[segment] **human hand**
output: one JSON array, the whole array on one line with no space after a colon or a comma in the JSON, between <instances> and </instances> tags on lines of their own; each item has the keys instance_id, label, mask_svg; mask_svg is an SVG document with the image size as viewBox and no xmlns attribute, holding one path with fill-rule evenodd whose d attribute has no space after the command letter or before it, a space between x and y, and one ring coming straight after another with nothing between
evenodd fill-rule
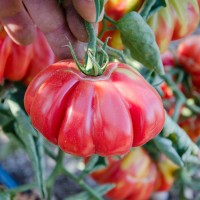
<instances>
[{"instance_id":1,"label":"human hand","mask_svg":"<svg viewBox=\"0 0 200 200\"><path fill-rule=\"evenodd\" d=\"M68 44L66 37L70 40L78 57L79 58L83 58L84 54L83 50L88 38L87 32L86 32L82 18L90 22L95 22L96 16L94 0L63 0L62 4L59 5L56 0L0 0L0 20L6 31L11 38L17 43L22 45L26 45L32 43L36 36L36 31L35 24L39 27L46 37L56 56L60 59L68 58L72 56L68 48L64 48L62 47Z\"/></svg>"}]
</instances>

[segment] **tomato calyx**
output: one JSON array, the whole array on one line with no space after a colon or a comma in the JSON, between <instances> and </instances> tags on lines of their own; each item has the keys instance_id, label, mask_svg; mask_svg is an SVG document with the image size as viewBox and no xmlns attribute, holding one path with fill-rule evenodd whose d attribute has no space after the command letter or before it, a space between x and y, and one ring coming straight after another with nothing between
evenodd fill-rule
<instances>
[{"instance_id":1,"label":"tomato calyx","mask_svg":"<svg viewBox=\"0 0 200 200\"><path fill-rule=\"evenodd\" d=\"M89 36L89 40L86 53L85 56L85 63L82 65L77 58L77 57L71 44L69 40L69 42L68 48L69 47L73 58L77 66L80 70L83 73L88 76L98 76L102 75L105 70L107 65L108 65L109 59L108 55L105 50L107 45L108 39L106 41L102 46L102 47L97 46L97 41L96 34L95 32L92 24L86 21L85 22L85 26Z\"/></svg>"}]
</instances>

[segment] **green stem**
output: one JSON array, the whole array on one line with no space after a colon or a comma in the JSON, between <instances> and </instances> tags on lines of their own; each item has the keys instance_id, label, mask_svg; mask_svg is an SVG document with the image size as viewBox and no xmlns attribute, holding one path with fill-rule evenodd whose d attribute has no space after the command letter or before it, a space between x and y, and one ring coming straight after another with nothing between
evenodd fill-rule
<instances>
[{"instance_id":1,"label":"green stem","mask_svg":"<svg viewBox=\"0 0 200 200\"><path fill-rule=\"evenodd\" d=\"M180 112L184 102L180 99L178 99L175 104L174 112L172 117L173 121L177 122L179 118L181 112Z\"/></svg>"},{"instance_id":2,"label":"green stem","mask_svg":"<svg viewBox=\"0 0 200 200\"><path fill-rule=\"evenodd\" d=\"M62 170L63 174L75 181L77 184L91 195L91 198L92 196L94 200L102 200L102 198L93 190L94 189L90 187L83 181L85 180L78 180L80 179L73 174L67 170L63 167Z\"/></svg>"},{"instance_id":3,"label":"green stem","mask_svg":"<svg viewBox=\"0 0 200 200\"><path fill-rule=\"evenodd\" d=\"M54 168L48 178L46 182L46 184L47 188L51 187L55 179L60 172L61 170L64 156L64 152L63 154L62 150L59 149L58 155L57 155L55 159L56 163L55 167Z\"/></svg>"},{"instance_id":4,"label":"green stem","mask_svg":"<svg viewBox=\"0 0 200 200\"><path fill-rule=\"evenodd\" d=\"M92 196L94 200L102 200L102 198L90 187L79 177L70 172L66 169L64 168L63 163L64 154L62 150L59 150L58 154L55 158L54 160L56 161L56 165L53 170L46 183L47 188L49 195L51 192L51 188L52 186L54 181L58 174L63 174L65 175L76 182L77 184L85 190ZM96 157L95 155L91 162L94 163Z\"/></svg>"},{"instance_id":5,"label":"green stem","mask_svg":"<svg viewBox=\"0 0 200 200\"><path fill-rule=\"evenodd\" d=\"M3 192L7 194L12 194L26 191L31 189L36 188L38 187L36 183L30 183L32 184L28 184L17 187L12 189L8 189Z\"/></svg>"},{"instance_id":6,"label":"green stem","mask_svg":"<svg viewBox=\"0 0 200 200\"><path fill-rule=\"evenodd\" d=\"M51 149L46 145L44 145L44 150L45 152L51 159L56 160L56 156L53 152L52 154L52 149Z\"/></svg>"},{"instance_id":7,"label":"green stem","mask_svg":"<svg viewBox=\"0 0 200 200\"><path fill-rule=\"evenodd\" d=\"M111 23L111 24L116 25L116 21L109 17L108 15L104 14L104 19L105 19Z\"/></svg>"},{"instance_id":8,"label":"green stem","mask_svg":"<svg viewBox=\"0 0 200 200\"><path fill-rule=\"evenodd\" d=\"M127 63L126 59L123 53L124 52L113 48L109 46L106 46L105 50L107 50L110 55L111 53L111 55L120 57L122 62L125 63ZM97 38L97 43L98 43L103 46L104 44L101 40Z\"/></svg>"},{"instance_id":9,"label":"green stem","mask_svg":"<svg viewBox=\"0 0 200 200\"><path fill-rule=\"evenodd\" d=\"M99 34L98 33L98 38L100 38L100 40L103 36L105 32L110 31L116 30L116 27L113 26L109 27L107 26L106 21L107 20L103 19L102 24L102 28Z\"/></svg>"},{"instance_id":10,"label":"green stem","mask_svg":"<svg viewBox=\"0 0 200 200\"><path fill-rule=\"evenodd\" d=\"M85 68L84 73L89 76L97 76L102 74L104 70L101 67L96 60L98 55L97 52L96 43L97 45L96 34L96 33L94 29L92 24L86 21L85 22L85 26L88 33L89 39L89 41L86 55L85 60Z\"/></svg>"},{"instance_id":11,"label":"green stem","mask_svg":"<svg viewBox=\"0 0 200 200\"><path fill-rule=\"evenodd\" d=\"M79 180L84 179L87 174L88 176L88 172L89 174L97 162L99 157L98 155L93 155L90 159L85 168L79 176Z\"/></svg>"},{"instance_id":12,"label":"green stem","mask_svg":"<svg viewBox=\"0 0 200 200\"><path fill-rule=\"evenodd\" d=\"M92 24L86 21L85 20L85 25L89 38L88 49L92 52L93 52L95 56L96 53L96 34L95 32Z\"/></svg>"},{"instance_id":13,"label":"green stem","mask_svg":"<svg viewBox=\"0 0 200 200\"><path fill-rule=\"evenodd\" d=\"M155 4L156 0L146 0L143 5L141 9L140 14L144 19L145 20L147 20L149 15L149 13L153 5Z\"/></svg>"},{"instance_id":14,"label":"green stem","mask_svg":"<svg viewBox=\"0 0 200 200\"><path fill-rule=\"evenodd\" d=\"M62 165L63 163L64 153L60 150L59 149L58 155L55 157L56 165L52 171L46 182L47 193L48 195L48 200L51 200L52 194L52 188L56 178L61 172Z\"/></svg>"}]
</instances>

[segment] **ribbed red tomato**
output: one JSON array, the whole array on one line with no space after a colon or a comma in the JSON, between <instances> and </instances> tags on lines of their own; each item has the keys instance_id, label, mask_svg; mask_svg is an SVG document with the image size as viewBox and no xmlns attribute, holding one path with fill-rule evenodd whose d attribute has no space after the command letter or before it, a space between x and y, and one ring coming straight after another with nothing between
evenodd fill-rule
<instances>
[{"instance_id":1,"label":"ribbed red tomato","mask_svg":"<svg viewBox=\"0 0 200 200\"><path fill-rule=\"evenodd\" d=\"M161 53L163 53L168 47L171 41L174 30L174 21L170 7L167 0L166 0L167 6L161 9L151 17L148 21L149 26L150 26L153 31L155 35L155 38Z\"/></svg>"},{"instance_id":2,"label":"ribbed red tomato","mask_svg":"<svg viewBox=\"0 0 200 200\"><path fill-rule=\"evenodd\" d=\"M111 155L117 155L126 153L130 150L131 146L137 146L142 145L157 135L162 129L164 122L164 111L161 99L156 91L137 71L126 65L121 63L109 63L103 75L95 77L90 77L83 74L77 67L73 60L66 60L54 64L44 70L32 81L27 90L25 96L25 107L27 112L30 116L32 122L36 129L42 133L49 141L60 146L64 151L75 155L84 156L88 156L96 153L104 156Z\"/></svg>"},{"instance_id":3,"label":"ribbed red tomato","mask_svg":"<svg viewBox=\"0 0 200 200\"><path fill-rule=\"evenodd\" d=\"M130 152L124 157L121 159L116 159L108 158L108 166L102 169L96 171L91 174L92 178L101 184L112 183L116 186L106 194L110 199L115 200L148 200L153 192L157 176L157 171L156 166L146 151L141 148L137 148Z\"/></svg>"},{"instance_id":4,"label":"ribbed red tomato","mask_svg":"<svg viewBox=\"0 0 200 200\"><path fill-rule=\"evenodd\" d=\"M55 56L44 36L38 29L37 33L37 37L33 44L31 44L27 46L21 46L14 43L9 37L4 30L2 26L0 32L0 64L1 62L0 69L0 83L4 77L5 78L12 81L18 81L24 79L24 80L27 85L37 73L55 61Z\"/></svg>"}]
</instances>

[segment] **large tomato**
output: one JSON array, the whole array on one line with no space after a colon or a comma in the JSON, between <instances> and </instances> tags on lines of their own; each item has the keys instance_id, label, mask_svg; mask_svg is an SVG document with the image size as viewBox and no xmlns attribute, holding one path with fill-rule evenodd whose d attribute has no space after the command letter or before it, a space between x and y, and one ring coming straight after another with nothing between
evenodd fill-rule
<instances>
[{"instance_id":1,"label":"large tomato","mask_svg":"<svg viewBox=\"0 0 200 200\"><path fill-rule=\"evenodd\" d=\"M174 40L175 40L179 39L188 35L196 29L198 25L199 21L199 9L198 5L197 0L183 0L179 1L175 0L169 0L170 4L172 8L173 13L175 22L174 31L172 38Z\"/></svg>"},{"instance_id":2,"label":"large tomato","mask_svg":"<svg viewBox=\"0 0 200 200\"><path fill-rule=\"evenodd\" d=\"M101 184L110 183L114 183L115 187L110 191L107 194L108 197L114 200L145 200L149 199L154 190L155 182L157 177L157 173L156 166L149 156L146 151L141 148L136 148L121 159L116 159L108 158L108 166L102 169L96 171L91 174L92 178Z\"/></svg>"},{"instance_id":3,"label":"large tomato","mask_svg":"<svg viewBox=\"0 0 200 200\"><path fill-rule=\"evenodd\" d=\"M1 65L0 66L0 83L4 77L5 78L12 81L18 81L24 79L25 84L28 84L35 75L44 68L51 64L55 61L55 57L53 52L50 47L42 33L38 29L37 33L37 37L33 44L31 44L27 46L21 46L16 44L11 40L2 27L1 26L0 35L0 61Z\"/></svg>"},{"instance_id":4,"label":"large tomato","mask_svg":"<svg viewBox=\"0 0 200 200\"><path fill-rule=\"evenodd\" d=\"M156 181L156 185L155 190L160 192L161 191L168 191L172 188L175 178L175 172L178 168L178 166L176 165L170 160L165 156L162 153L157 163L158 173L158 175Z\"/></svg>"},{"instance_id":5,"label":"large tomato","mask_svg":"<svg viewBox=\"0 0 200 200\"><path fill-rule=\"evenodd\" d=\"M164 111L161 98L152 86L146 82L142 76L138 72L126 65L121 63L109 63L103 75L96 77L89 77L80 72L73 60L67 60L56 63L42 71L31 83L28 88L25 95L25 107L27 112L30 116L32 122L36 129L42 133L48 140L55 144L58 144L63 151L76 155L83 156L88 156L96 153L104 156L124 154L130 150L131 146L137 146L142 145L157 135L162 129L164 122Z\"/></svg>"},{"instance_id":6,"label":"large tomato","mask_svg":"<svg viewBox=\"0 0 200 200\"><path fill-rule=\"evenodd\" d=\"M151 17L148 21L149 26L150 26L153 31L155 35L156 41L159 47L161 53L162 53L168 48L169 44L171 41L174 29L174 21L172 15L171 10L169 7L169 5L166 6L168 7L163 8ZM168 1L167 2L168 4Z\"/></svg>"}]
</instances>

